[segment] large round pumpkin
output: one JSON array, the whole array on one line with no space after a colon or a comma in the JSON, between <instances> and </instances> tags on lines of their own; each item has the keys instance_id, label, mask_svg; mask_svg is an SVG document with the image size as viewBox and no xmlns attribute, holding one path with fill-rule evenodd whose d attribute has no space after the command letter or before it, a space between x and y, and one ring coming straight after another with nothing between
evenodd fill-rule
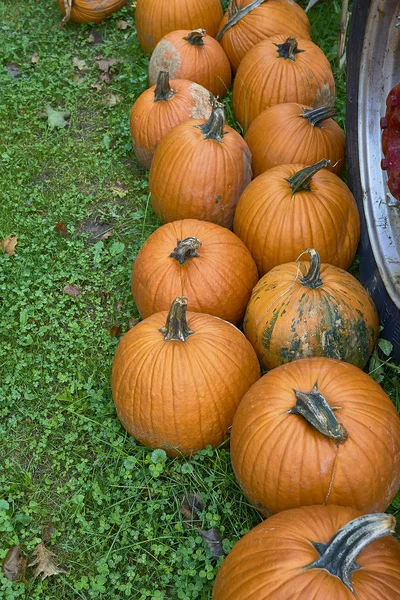
<instances>
[{"instance_id":1,"label":"large round pumpkin","mask_svg":"<svg viewBox=\"0 0 400 600\"><path fill-rule=\"evenodd\" d=\"M264 368L269 370L290 361L313 356L322 356L343 360L363 368L370 357L378 335L379 323L376 308L370 296L357 279L347 272L328 264L320 265L320 258L315 249L308 249L312 262L293 262L277 266L262 277L255 287L248 305L244 322L244 333L252 344Z\"/></svg>"},{"instance_id":2,"label":"large round pumpkin","mask_svg":"<svg viewBox=\"0 0 400 600\"><path fill-rule=\"evenodd\" d=\"M209 91L196 83L183 79L176 79L169 82L169 71L161 70L158 75L157 84L149 88L141 94L132 107L130 114L130 128L134 151L139 162L149 169L151 164L155 148L164 135L176 125L191 118L200 119L206 119L211 115L212 98Z\"/></svg>"},{"instance_id":3,"label":"large round pumpkin","mask_svg":"<svg viewBox=\"0 0 400 600\"><path fill-rule=\"evenodd\" d=\"M236 235L227 229L205 221L188 219L169 223L157 229L148 239L140 250L134 263L132 274L132 294L142 319L156 312L169 309L172 300L178 296L189 296L188 310L205 313L217 316L233 323L238 323L243 316L252 290L258 279L257 268L247 248Z\"/></svg>"},{"instance_id":4,"label":"large round pumpkin","mask_svg":"<svg viewBox=\"0 0 400 600\"><path fill-rule=\"evenodd\" d=\"M282 103L295 102L314 107L325 105L333 105L335 97L335 86L332 71L328 60L320 48L309 40L279 35L267 39L256 44L246 55L240 64L234 81L232 102L235 116L245 131L259 114L271 106Z\"/></svg>"},{"instance_id":5,"label":"large round pumpkin","mask_svg":"<svg viewBox=\"0 0 400 600\"><path fill-rule=\"evenodd\" d=\"M149 184L152 206L158 217L164 222L190 218L211 221L226 227L231 227L236 206L240 195L251 180L251 156L247 145L241 136L229 126L225 125L223 104L215 102L209 121L197 120L190 120L176 126L161 140L156 149L151 166Z\"/></svg>"},{"instance_id":6,"label":"large round pumpkin","mask_svg":"<svg viewBox=\"0 0 400 600\"><path fill-rule=\"evenodd\" d=\"M227 10L220 24L217 36L229 59L234 71L236 71L241 61L248 51L259 42L269 37L280 34L294 35L304 39L310 38L310 24L307 16L303 9L292 0L230 0Z\"/></svg>"},{"instance_id":7,"label":"large round pumpkin","mask_svg":"<svg viewBox=\"0 0 400 600\"><path fill-rule=\"evenodd\" d=\"M354 507L364 513L384 511L395 496L400 484L400 419L391 400L377 383L360 369L348 363L326 358L312 358L298 360L278 367L265 375L254 384L242 400L233 422L230 447L233 470L246 496L265 515L296 507L317 504L335 504Z\"/></svg>"},{"instance_id":8,"label":"large round pumpkin","mask_svg":"<svg viewBox=\"0 0 400 600\"><path fill-rule=\"evenodd\" d=\"M145 52L151 52L162 38L167 34L175 30L201 28L205 29L210 36L215 37L223 14L220 0L136 0L136 29L140 45Z\"/></svg>"},{"instance_id":9,"label":"large round pumpkin","mask_svg":"<svg viewBox=\"0 0 400 600\"><path fill-rule=\"evenodd\" d=\"M327 168L339 176L344 168L345 138L343 130L331 117L335 115L335 110L331 107L320 107L312 109L297 103L284 103L272 106L261 113L254 119L245 136L245 140L249 146L252 156L252 168L254 177L275 166L294 163L313 164L324 158L330 160L330 164Z\"/></svg>"},{"instance_id":10,"label":"large round pumpkin","mask_svg":"<svg viewBox=\"0 0 400 600\"><path fill-rule=\"evenodd\" d=\"M346 184L336 175L326 169L328 162L323 160L309 167L302 165L283 165L272 168L255 178L240 197L234 219L234 231L248 247L256 263L261 276L277 265L295 261L306 247L317 248L322 261L346 269L351 265L358 244L360 232L360 220L355 200Z\"/></svg>"},{"instance_id":11,"label":"large round pumpkin","mask_svg":"<svg viewBox=\"0 0 400 600\"><path fill-rule=\"evenodd\" d=\"M232 549L217 575L212 596L213 600L393 600L398 597L400 587L400 544L391 534L395 532L396 521L394 516L381 513L361 516L353 508L336 506L311 506L286 511L271 517L247 533Z\"/></svg>"},{"instance_id":12,"label":"large round pumpkin","mask_svg":"<svg viewBox=\"0 0 400 600\"><path fill-rule=\"evenodd\" d=\"M213 316L197 313L186 313L187 300L183 297L174 301L169 312L156 313L129 330L119 343L114 359L112 371L112 386L113 396L119 418L129 433L142 443L153 448L162 448L171 456L195 453L209 444L214 447L224 441L238 405L244 394L260 375L259 362L250 344L242 333L230 323Z\"/></svg>"},{"instance_id":13,"label":"large round pumpkin","mask_svg":"<svg viewBox=\"0 0 400 600\"><path fill-rule=\"evenodd\" d=\"M91 22L98 23L102 21L111 14L119 10L126 5L127 0L58 0L58 5L65 16L63 22L70 20L77 23L84 23Z\"/></svg>"},{"instance_id":14,"label":"large round pumpkin","mask_svg":"<svg viewBox=\"0 0 400 600\"><path fill-rule=\"evenodd\" d=\"M169 33L158 43L151 56L148 69L149 79L149 84L152 85L156 82L160 69L169 70L171 77L193 81L201 85L220 98L225 96L231 85L231 68L227 57L221 46L215 39L208 35L204 29L197 29L193 30L180 30Z\"/></svg>"}]
</instances>

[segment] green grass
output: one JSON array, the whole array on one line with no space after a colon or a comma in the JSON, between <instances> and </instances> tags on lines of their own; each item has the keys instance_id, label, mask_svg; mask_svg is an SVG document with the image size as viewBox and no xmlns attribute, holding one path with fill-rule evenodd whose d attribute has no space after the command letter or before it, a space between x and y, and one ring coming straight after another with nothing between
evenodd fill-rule
<instances>
[{"instance_id":1,"label":"green grass","mask_svg":"<svg viewBox=\"0 0 400 600\"><path fill-rule=\"evenodd\" d=\"M60 13L55 0L0 0L0 156L1 172L0 240L13 233L19 237L15 257L0 253L0 561L12 545L19 544L26 557L43 536L67 573L34 582L31 569L27 570L27 585L10 582L0 575L0 598L65 599L209 599L217 566L196 528L186 526L179 509L182 496L200 491L206 507L201 514L201 528L217 527L222 534L224 549L228 551L239 537L262 519L243 496L233 478L227 447L204 451L190 460L171 460L138 445L121 427L115 413L110 388L110 367L118 340L109 333L114 325L127 332L130 319L138 317L130 292L130 272L139 247L158 224L148 205L147 173L136 163L131 149L128 116L132 103L146 87L146 59L136 41L133 13L128 8L99 26L69 25L59 30ZM318 4L311 12L314 39L335 63L339 1ZM373 359L372 371L399 407L400 401L398 373L381 348ZM71 115L69 128L50 130L43 115L46 103ZM119 59L112 69L114 77L111 83L95 89L99 74L96 57ZM344 75L335 70L338 92L338 120L344 124ZM77 285L82 293L75 299L62 292L66 284ZM116 29L116 20L123 18L133 26L124 32ZM86 62L81 72L72 64L75 57ZM102 44L93 44L93 31L102 35ZM109 107L110 93L118 97L118 104ZM17 76L8 73L12 62L18 66ZM112 237L100 240L105 231L112 231ZM39 62L31 64L33 52L39 56Z\"/></svg>"}]
</instances>

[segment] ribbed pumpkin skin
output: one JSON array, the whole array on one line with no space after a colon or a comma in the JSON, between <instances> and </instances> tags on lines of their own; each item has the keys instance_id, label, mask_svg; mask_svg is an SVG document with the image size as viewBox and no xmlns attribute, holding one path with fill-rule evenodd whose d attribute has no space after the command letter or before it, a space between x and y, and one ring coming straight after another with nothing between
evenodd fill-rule
<instances>
[{"instance_id":1,"label":"ribbed pumpkin skin","mask_svg":"<svg viewBox=\"0 0 400 600\"><path fill-rule=\"evenodd\" d=\"M127 0L74 0L71 12L70 20L77 23L84 23L91 22L98 23L102 21L107 17L113 13L116 12L126 5ZM62 12L65 14L65 9L62 0L58 0L58 4Z\"/></svg>"},{"instance_id":2,"label":"ribbed pumpkin skin","mask_svg":"<svg viewBox=\"0 0 400 600\"><path fill-rule=\"evenodd\" d=\"M348 363L326 358L311 358L299 360L280 366L264 375L248 392L242 400L233 422L230 447L233 470L245 495L265 515L296 507L317 504L334 504L353 507L364 513L384 511L397 493L400 482L400 420L392 403L380 386L361 370ZM339 445L314 429L303 417L287 413L296 403L295 390L308 393L317 381L319 390L331 407L337 407L334 413L336 418L348 431L348 439Z\"/></svg>"},{"instance_id":3,"label":"ribbed pumpkin skin","mask_svg":"<svg viewBox=\"0 0 400 600\"><path fill-rule=\"evenodd\" d=\"M251 346L243 334L230 323L209 315L187 312L187 321L190 328L196 332L185 341L165 341L163 334L157 331L166 324L167 312L155 313L128 331L119 344L114 359L112 374L112 392L118 415L124 427L140 442L153 448L162 448L171 456L194 453L210 444L215 447L225 439L238 405L244 394L260 375L259 363Z\"/></svg>"},{"instance_id":4,"label":"ribbed pumpkin skin","mask_svg":"<svg viewBox=\"0 0 400 600\"><path fill-rule=\"evenodd\" d=\"M169 309L172 301L179 296L187 296L189 310L213 315L236 324L243 316L252 290L258 279L257 268L249 252L241 240L229 230L212 223L190 219L167 223L155 231L148 239L137 255L132 272L132 294L142 319L156 312ZM203 244L197 251L200 256L189 258L181 266L177 260L169 256L176 246L178 240L184 240L189 237L197 237Z\"/></svg>"},{"instance_id":5,"label":"ribbed pumpkin skin","mask_svg":"<svg viewBox=\"0 0 400 600\"><path fill-rule=\"evenodd\" d=\"M372 542L360 552L356 559L361 568L353 573L352 582L355 591L355 595L336 577L331 575L323 569L315 569L306 570L303 568L316 560L319 554L310 542L327 543L337 530L361 514L350 507L332 506L309 506L282 512L269 518L254 528L241 539L236 544L225 560L217 575L212 596L213 600L353 600L396 600L400 584L400 543L392 536L387 536Z\"/></svg>"},{"instance_id":6,"label":"ribbed pumpkin skin","mask_svg":"<svg viewBox=\"0 0 400 600\"><path fill-rule=\"evenodd\" d=\"M303 9L292 0L269 0L253 10L236 24L226 31L220 40L221 45L228 57L233 70L236 71L241 61L248 51L259 42L269 37L281 34L292 35L306 39L310 39L310 24L307 16ZM226 25L228 18L228 12L226 12L219 26L219 32ZM250 4L251 0L237 0L239 9Z\"/></svg>"},{"instance_id":7,"label":"ribbed pumpkin skin","mask_svg":"<svg viewBox=\"0 0 400 600\"><path fill-rule=\"evenodd\" d=\"M155 85L143 92L133 105L130 114L130 128L135 155L141 164L150 169L155 147L165 134L178 124L191 118L202 119L208 118L211 112L210 97L209 91L196 83L181 78L170 81L171 88L177 92L167 100L154 101Z\"/></svg>"},{"instance_id":8,"label":"ribbed pumpkin skin","mask_svg":"<svg viewBox=\"0 0 400 600\"><path fill-rule=\"evenodd\" d=\"M155 84L160 70L165 69L170 72L170 77L193 81L204 87L221 99L225 96L231 85L231 69L228 58L221 46L213 37L206 35L203 39L203 45L193 45L183 38L192 32L188 30L178 30L168 34L158 43L151 56L148 69L149 79L149 85Z\"/></svg>"},{"instance_id":9,"label":"ribbed pumpkin skin","mask_svg":"<svg viewBox=\"0 0 400 600\"><path fill-rule=\"evenodd\" d=\"M140 45L145 52L151 52L162 38L167 34L175 30L201 28L205 29L210 36L215 37L218 27L223 15L222 7L219 0L137 0L136 7L136 26L138 38Z\"/></svg>"},{"instance_id":10,"label":"ribbed pumpkin skin","mask_svg":"<svg viewBox=\"0 0 400 600\"><path fill-rule=\"evenodd\" d=\"M264 172L251 182L239 199L234 221L234 231L242 240L249 249L256 263L260 277L277 265L295 261L306 248L316 248L323 263L328 263L346 270L351 264L355 254L360 234L360 220L355 200L349 189L340 178L324 168L314 175L310 184L310 191L303 191L292 194L290 184L284 180L304 167L304 165L281 165Z\"/></svg>"},{"instance_id":11,"label":"ribbed pumpkin skin","mask_svg":"<svg viewBox=\"0 0 400 600\"><path fill-rule=\"evenodd\" d=\"M153 209L162 222L191 218L210 221L226 227L232 226L235 209L240 196L251 180L251 154L243 138L229 126L225 125L224 130L225 134L222 142L212 139L203 139L203 132L195 126L202 125L205 121L192 119L175 127L161 140L156 149L150 172L149 186L151 193L151 201Z\"/></svg>"},{"instance_id":12,"label":"ribbed pumpkin skin","mask_svg":"<svg viewBox=\"0 0 400 600\"><path fill-rule=\"evenodd\" d=\"M308 107L297 103L285 103L272 106L258 115L254 120L246 133L245 138L252 155L252 169L254 177L275 166L294 163L313 164L324 158L330 160L332 166L328 169L340 176L344 167L345 137L343 130L331 117L314 126L306 118L301 116Z\"/></svg>"},{"instance_id":13,"label":"ribbed pumpkin skin","mask_svg":"<svg viewBox=\"0 0 400 600\"><path fill-rule=\"evenodd\" d=\"M379 321L374 303L365 289L352 275L343 270L328 264L321 265L320 277L323 284L315 289L311 289L299 282L299 271L304 274L311 267L309 262L299 263L294 262L277 266L262 277L255 287L248 305L244 322L244 333L252 344L264 368L270 370L280 365L294 360L315 356L341 359L363 369L373 350L378 334Z\"/></svg>"},{"instance_id":14,"label":"ribbed pumpkin skin","mask_svg":"<svg viewBox=\"0 0 400 600\"><path fill-rule=\"evenodd\" d=\"M272 37L260 42L247 53L240 64L234 81L232 101L234 113L237 120L246 131L256 117L267 108L276 104L295 102L315 107L322 105L333 105L335 97L335 85L331 68L328 60L320 48L307 39L296 38L298 43L298 48L305 51L295 55L295 61L278 57L278 48L273 44L283 44L288 36L280 35Z\"/></svg>"}]
</instances>

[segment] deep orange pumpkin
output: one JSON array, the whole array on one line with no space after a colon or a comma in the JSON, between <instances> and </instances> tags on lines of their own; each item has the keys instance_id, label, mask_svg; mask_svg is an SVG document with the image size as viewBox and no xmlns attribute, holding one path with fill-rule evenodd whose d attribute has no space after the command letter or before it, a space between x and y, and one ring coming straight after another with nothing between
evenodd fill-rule
<instances>
[{"instance_id":1,"label":"deep orange pumpkin","mask_svg":"<svg viewBox=\"0 0 400 600\"><path fill-rule=\"evenodd\" d=\"M303 9L292 0L230 0L227 10L219 26L217 37L226 53L235 72L241 61L248 51L259 42L269 37L280 34L293 35L305 39L310 39L310 24L307 16Z\"/></svg>"},{"instance_id":2,"label":"deep orange pumpkin","mask_svg":"<svg viewBox=\"0 0 400 600\"><path fill-rule=\"evenodd\" d=\"M331 165L326 167L339 176L344 168L345 136L343 130L331 117L335 115L335 110L331 107L320 107L312 109L297 103L284 103L275 105L264 111L255 118L245 135L245 139L250 149L252 156L252 168L254 177L275 166L286 164L313 164L324 158L330 160Z\"/></svg>"},{"instance_id":3,"label":"deep orange pumpkin","mask_svg":"<svg viewBox=\"0 0 400 600\"><path fill-rule=\"evenodd\" d=\"M190 218L211 221L226 227L231 227L236 206L240 195L251 180L251 156L246 143L237 132L225 124L223 105L216 102L208 122L193 119L180 124L167 133L156 148L151 166L149 184L152 206L158 217L164 222Z\"/></svg>"},{"instance_id":4,"label":"deep orange pumpkin","mask_svg":"<svg viewBox=\"0 0 400 600\"><path fill-rule=\"evenodd\" d=\"M169 223L157 229L148 239L140 250L134 263L132 274L132 294L142 319L156 312L169 309L173 299L178 296L189 296L188 310L210 314L237 324L243 316L252 290L258 279L257 268L247 248L236 235L227 229L205 221L188 219Z\"/></svg>"},{"instance_id":5,"label":"deep orange pumpkin","mask_svg":"<svg viewBox=\"0 0 400 600\"><path fill-rule=\"evenodd\" d=\"M326 358L311 358L298 360L278 367L265 375L254 384L242 400L233 422L230 446L232 465L239 483L247 497L265 515L296 507L317 504L334 504L353 507L364 513L386 510L394 497L400 485L400 419L391 400L377 383L360 369L348 363Z\"/></svg>"},{"instance_id":6,"label":"deep orange pumpkin","mask_svg":"<svg viewBox=\"0 0 400 600\"><path fill-rule=\"evenodd\" d=\"M400 587L400 544L391 534L395 531L396 521L393 515L377 514L361 516L359 512L351 508L336 506L311 506L286 511L269 518L247 533L234 547L225 560L217 576L212 596L214 600L339 600L396 600Z\"/></svg>"},{"instance_id":7,"label":"deep orange pumpkin","mask_svg":"<svg viewBox=\"0 0 400 600\"><path fill-rule=\"evenodd\" d=\"M135 155L141 164L150 169L155 148L164 135L176 125L191 118L204 119L210 117L212 104L210 92L206 89L194 82L182 79L176 79L169 82L169 71L159 71L157 84L148 89L140 95L132 107L130 114L130 128Z\"/></svg>"},{"instance_id":8,"label":"deep orange pumpkin","mask_svg":"<svg viewBox=\"0 0 400 600\"><path fill-rule=\"evenodd\" d=\"M350 266L355 255L360 233L360 220L355 200L345 183L337 176L326 169L327 161L320 161L315 165L306 168L302 165L283 165L272 168L255 178L240 197L234 219L234 231L248 247L256 263L261 276L277 265L295 261L305 248L317 248L322 262L327 263L346 269Z\"/></svg>"},{"instance_id":9,"label":"deep orange pumpkin","mask_svg":"<svg viewBox=\"0 0 400 600\"><path fill-rule=\"evenodd\" d=\"M213 316L196 313L186 313L186 298L177 298L172 304L170 312L156 313L138 324L123 337L118 346L114 359L112 373L112 386L113 396L119 418L129 433L142 443L153 448L162 448L171 456L193 454L209 444L215 447L224 441L238 405L244 394L260 375L259 363L251 346L243 334L230 323Z\"/></svg>"},{"instance_id":10,"label":"deep orange pumpkin","mask_svg":"<svg viewBox=\"0 0 400 600\"><path fill-rule=\"evenodd\" d=\"M102 21L107 17L113 13L116 12L126 5L127 0L72 0L72 5L70 14L68 19L63 19L64 22L68 20L78 23L84 23L91 22L98 23ZM58 4L62 12L66 15L66 6L68 6L68 1L58 0Z\"/></svg>"},{"instance_id":11,"label":"deep orange pumpkin","mask_svg":"<svg viewBox=\"0 0 400 600\"><path fill-rule=\"evenodd\" d=\"M232 101L235 116L245 131L259 114L271 106L282 103L295 102L314 107L325 105L333 105L335 97L335 86L332 71L328 60L319 47L309 40L280 35L272 37L260 42L247 53L240 64L234 81Z\"/></svg>"}]
</instances>

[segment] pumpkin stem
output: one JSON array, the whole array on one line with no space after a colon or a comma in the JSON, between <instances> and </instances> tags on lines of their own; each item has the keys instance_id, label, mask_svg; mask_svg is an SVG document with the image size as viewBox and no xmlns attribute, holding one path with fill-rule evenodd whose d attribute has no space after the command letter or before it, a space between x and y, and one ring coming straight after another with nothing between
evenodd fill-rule
<instances>
[{"instance_id":1,"label":"pumpkin stem","mask_svg":"<svg viewBox=\"0 0 400 600\"><path fill-rule=\"evenodd\" d=\"M304 168L297 172L289 178L284 179L289 182L292 190L292 194L301 191L310 191L309 185L312 178L314 174L315 174L323 168L325 168L331 164L329 160L323 159L315 164Z\"/></svg>"},{"instance_id":2,"label":"pumpkin stem","mask_svg":"<svg viewBox=\"0 0 400 600\"><path fill-rule=\"evenodd\" d=\"M362 568L354 561L358 554L370 543L387 535L394 533L396 526L396 518L392 515L381 513L374 513L376 514L364 515L351 521L337 531L326 544L317 543L311 542L320 555L320 558L305 567L307 569L317 568L326 570L332 575L339 578L346 587L353 593L352 576L355 571Z\"/></svg>"},{"instance_id":3,"label":"pumpkin stem","mask_svg":"<svg viewBox=\"0 0 400 600\"><path fill-rule=\"evenodd\" d=\"M315 429L326 437L330 438L339 443L345 442L348 438L348 434L344 426L337 421L332 409L322 394L318 390L318 382L316 382L312 390L306 393L297 390L293 390L296 398L296 405L287 412L291 414L296 414L302 417Z\"/></svg>"},{"instance_id":4,"label":"pumpkin stem","mask_svg":"<svg viewBox=\"0 0 400 600\"><path fill-rule=\"evenodd\" d=\"M186 36L185 35L183 39L187 40L191 45L196 45L203 46L204 44L203 38L206 36L206 30L204 29L196 29L192 31Z\"/></svg>"},{"instance_id":5,"label":"pumpkin stem","mask_svg":"<svg viewBox=\"0 0 400 600\"><path fill-rule=\"evenodd\" d=\"M315 249L309 248L305 252L309 253L310 259L310 266L308 272L300 278L300 283L304 286L313 289L320 287L323 283L320 277L320 255Z\"/></svg>"},{"instance_id":6,"label":"pumpkin stem","mask_svg":"<svg viewBox=\"0 0 400 600\"><path fill-rule=\"evenodd\" d=\"M200 240L195 237L189 237L183 240L177 240L177 246L169 256L175 259L182 265L190 258L199 256L199 254L195 251L200 248L202 244Z\"/></svg>"},{"instance_id":7,"label":"pumpkin stem","mask_svg":"<svg viewBox=\"0 0 400 600\"><path fill-rule=\"evenodd\" d=\"M261 5L265 0L254 0L244 7L240 9L238 7L237 0L230 0L228 7L228 20L224 27L219 31L215 39L218 41L222 38L226 31L236 24L254 9Z\"/></svg>"},{"instance_id":8,"label":"pumpkin stem","mask_svg":"<svg viewBox=\"0 0 400 600\"><path fill-rule=\"evenodd\" d=\"M303 114L299 115L299 116L307 119L312 126L321 127L321 122L336 115L336 111L333 107L327 106L321 106L316 108L311 109L307 109L303 108Z\"/></svg>"},{"instance_id":9,"label":"pumpkin stem","mask_svg":"<svg viewBox=\"0 0 400 600\"><path fill-rule=\"evenodd\" d=\"M168 100L177 92L170 87L169 80L169 72L166 70L160 70L159 74L157 78L157 81L154 93L154 102L157 102L161 100Z\"/></svg>"},{"instance_id":10,"label":"pumpkin stem","mask_svg":"<svg viewBox=\"0 0 400 600\"><path fill-rule=\"evenodd\" d=\"M176 340L185 342L188 337L195 332L189 328L186 320L187 298L183 296L177 298L172 302L168 316L166 321L166 325L158 330L164 334L164 341Z\"/></svg>"},{"instance_id":11,"label":"pumpkin stem","mask_svg":"<svg viewBox=\"0 0 400 600\"><path fill-rule=\"evenodd\" d=\"M225 124L224 111L224 105L215 99L214 99L212 111L210 116L207 122L201 125L195 125L204 133L204 139L214 139L222 143L224 134L223 129Z\"/></svg>"},{"instance_id":12,"label":"pumpkin stem","mask_svg":"<svg viewBox=\"0 0 400 600\"><path fill-rule=\"evenodd\" d=\"M284 43L280 44L274 43L274 44L278 49L278 58L283 58L289 60L295 61L295 55L299 53L306 51L298 48L298 44L297 40L293 37L288 37Z\"/></svg>"}]
</instances>

